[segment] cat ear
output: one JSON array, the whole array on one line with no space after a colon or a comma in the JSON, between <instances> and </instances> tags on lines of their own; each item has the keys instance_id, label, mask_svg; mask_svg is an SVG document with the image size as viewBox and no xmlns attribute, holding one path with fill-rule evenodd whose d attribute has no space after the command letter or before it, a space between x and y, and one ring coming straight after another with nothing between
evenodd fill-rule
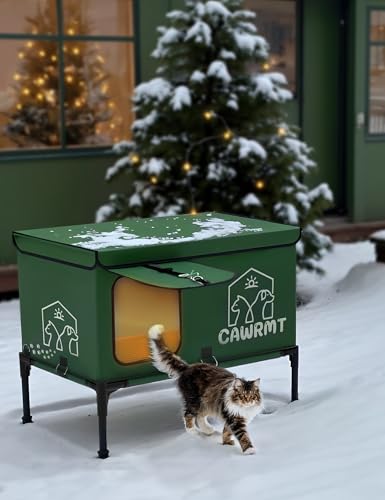
<instances>
[{"instance_id":1,"label":"cat ear","mask_svg":"<svg viewBox=\"0 0 385 500\"><path fill-rule=\"evenodd\" d=\"M254 379L254 384L256 387L260 387L260 381L261 379L259 378L255 380Z\"/></svg>"},{"instance_id":2,"label":"cat ear","mask_svg":"<svg viewBox=\"0 0 385 500\"><path fill-rule=\"evenodd\" d=\"M237 378L234 381L234 383L233 387L238 390L239 388L240 390L243 386L243 381L241 379Z\"/></svg>"}]
</instances>

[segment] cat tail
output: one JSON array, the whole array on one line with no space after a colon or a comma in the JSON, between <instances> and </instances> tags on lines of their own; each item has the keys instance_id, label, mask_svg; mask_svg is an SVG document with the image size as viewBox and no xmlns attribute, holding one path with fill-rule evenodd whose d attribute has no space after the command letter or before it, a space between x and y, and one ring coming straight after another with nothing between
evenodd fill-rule
<instances>
[{"instance_id":1,"label":"cat tail","mask_svg":"<svg viewBox=\"0 0 385 500\"><path fill-rule=\"evenodd\" d=\"M164 330L164 326L159 324L151 326L148 332L152 363L160 371L168 374L172 378L178 378L189 365L178 356L171 352L166 346L162 336Z\"/></svg>"}]
</instances>

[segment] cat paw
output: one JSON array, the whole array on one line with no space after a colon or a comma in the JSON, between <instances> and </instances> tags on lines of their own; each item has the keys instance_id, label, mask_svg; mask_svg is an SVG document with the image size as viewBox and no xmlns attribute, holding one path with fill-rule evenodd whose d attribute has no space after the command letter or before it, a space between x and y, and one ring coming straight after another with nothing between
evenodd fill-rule
<instances>
[{"instance_id":1,"label":"cat paw","mask_svg":"<svg viewBox=\"0 0 385 500\"><path fill-rule=\"evenodd\" d=\"M257 452L256 451L254 447L250 447L243 451L244 456L245 455L253 455Z\"/></svg>"},{"instance_id":2,"label":"cat paw","mask_svg":"<svg viewBox=\"0 0 385 500\"><path fill-rule=\"evenodd\" d=\"M191 435L197 435L199 433L197 429L194 427L185 427L186 432Z\"/></svg>"},{"instance_id":3,"label":"cat paw","mask_svg":"<svg viewBox=\"0 0 385 500\"><path fill-rule=\"evenodd\" d=\"M233 440L226 440L228 441L223 441L223 445L228 445L232 446L235 445L235 441Z\"/></svg>"}]
</instances>

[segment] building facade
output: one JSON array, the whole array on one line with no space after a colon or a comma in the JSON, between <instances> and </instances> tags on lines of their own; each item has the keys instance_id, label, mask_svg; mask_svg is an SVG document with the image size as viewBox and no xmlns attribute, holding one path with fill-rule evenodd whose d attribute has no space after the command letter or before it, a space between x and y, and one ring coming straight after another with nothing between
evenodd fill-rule
<instances>
[{"instance_id":1,"label":"building facade","mask_svg":"<svg viewBox=\"0 0 385 500\"><path fill-rule=\"evenodd\" d=\"M54 0L4 0L0 7L0 38L2 69L0 82L0 266L15 263L15 255L10 236L13 230L93 221L96 210L117 187L104 181L106 168L115 161L110 145L128 136L132 115L128 102L135 84L154 76L155 63L150 56L157 39L156 27L164 23L166 13L171 9L183 7L183 0ZM328 182L335 195L335 213L345 215L353 222L385 220L385 204L382 191L385 181L385 0L245 0L244 5L257 13L257 26L272 46L268 69L284 72L294 96L287 108L290 121L301 128L303 139L313 147L318 169L309 183Z\"/></svg>"}]
</instances>

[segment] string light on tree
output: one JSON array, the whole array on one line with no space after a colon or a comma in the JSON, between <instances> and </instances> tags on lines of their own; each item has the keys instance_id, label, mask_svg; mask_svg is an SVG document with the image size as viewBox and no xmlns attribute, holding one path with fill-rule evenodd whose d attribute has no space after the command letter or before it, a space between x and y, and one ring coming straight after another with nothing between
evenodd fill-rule
<instances>
[{"instance_id":1,"label":"string light on tree","mask_svg":"<svg viewBox=\"0 0 385 500\"><path fill-rule=\"evenodd\" d=\"M150 180L151 184L156 185L158 183L158 179L157 176L154 175L150 177Z\"/></svg>"},{"instance_id":2,"label":"string light on tree","mask_svg":"<svg viewBox=\"0 0 385 500\"><path fill-rule=\"evenodd\" d=\"M266 186L266 184L264 180L262 179L258 179L255 183L256 188L259 190L264 190Z\"/></svg>"},{"instance_id":3,"label":"string light on tree","mask_svg":"<svg viewBox=\"0 0 385 500\"><path fill-rule=\"evenodd\" d=\"M214 112L210 110L207 110L203 112L203 116L205 120L209 121L213 119L215 115L215 113Z\"/></svg>"},{"instance_id":4,"label":"string light on tree","mask_svg":"<svg viewBox=\"0 0 385 500\"><path fill-rule=\"evenodd\" d=\"M279 127L277 132L280 137L283 137L287 135L287 131L286 127L282 126Z\"/></svg>"},{"instance_id":5,"label":"string light on tree","mask_svg":"<svg viewBox=\"0 0 385 500\"><path fill-rule=\"evenodd\" d=\"M187 173L187 172L191 171L192 167L191 163L187 161L185 161L182 166L183 171Z\"/></svg>"},{"instance_id":6,"label":"string light on tree","mask_svg":"<svg viewBox=\"0 0 385 500\"><path fill-rule=\"evenodd\" d=\"M137 165L139 164L141 160L140 161L140 156L136 153L135 153L130 156L130 160L132 164Z\"/></svg>"},{"instance_id":7,"label":"string light on tree","mask_svg":"<svg viewBox=\"0 0 385 500\"><path fill-rule=\"evenodd\" d=\"M224 131L223 135L223 139L227 141L231 140L233 136L233 134L231 130L228 129Z\"/></svg>"}]
</instances>

